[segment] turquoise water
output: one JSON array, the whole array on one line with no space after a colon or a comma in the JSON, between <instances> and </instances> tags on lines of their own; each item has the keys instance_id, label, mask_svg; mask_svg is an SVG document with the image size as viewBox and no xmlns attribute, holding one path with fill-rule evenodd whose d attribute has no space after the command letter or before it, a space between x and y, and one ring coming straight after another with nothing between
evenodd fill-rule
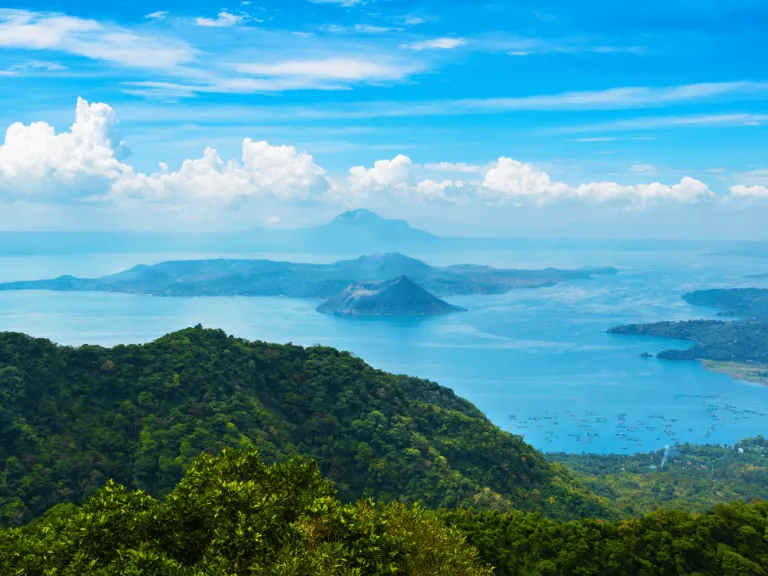
<instances>
[{"instance_id":1,"label":"turquoise water","mask_svg":"<svg viewBox=\"0 0 768 576\"><path fill-rule=\"evenodd\" d=\"M607 335L605 329L621 323L715 316L712 310L692 308L678 297L685 291L706 287L762 285L742 278L745 274L765 272L759 259L728 259L695 252L619 252L608 248L591 252L529 250L516 253L424 255L426 262L437 264L469 262L518 267L618 266L622 274L562 284L551 288L515 291L504 295L451 298L450 302L469 308L469 312L434 318L401 320L336 318L314 312L317 302L280 298L165 298L99 293L0 292L0 330L22 331L66 344L97 343L106 345L149 341L168 332L199 323L246 338L308 345L319 343L353 351L375 367L435 380L475 403L499 426L525 436L525 440L546 451L630 452L651 450L679 441L727 443L768 430L768 388L708 372L696 362L672 362L638 357L642 351L655 352L684 343L654 338ZM65 273L90 277L118 271L139 263L153 263L181 256L169 254L0 258L0 281L51 277ZM297 261L331 261L339 258L333 255L265 255Z\"/></svg>"}]
</instances>

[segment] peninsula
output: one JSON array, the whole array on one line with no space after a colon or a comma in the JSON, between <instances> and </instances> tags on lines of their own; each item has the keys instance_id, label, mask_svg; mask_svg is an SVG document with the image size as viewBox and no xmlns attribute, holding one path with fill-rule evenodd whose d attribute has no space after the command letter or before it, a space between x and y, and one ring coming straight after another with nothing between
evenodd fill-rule
<instances>
[{"instance_id":1,"label":"peninsula","mask_svg":"<svg viewBox=\"0 0 768 576\"><path fill-rule=\"evenodd\" d=\"M12 282L0 284L1 290L103 291L178 297L207 296L281 296L318 299L328 299L356 282L383 281L405 276L429 292L439 295L497 294L520 288L534 288L551 286L563 281L591 279L594 274L614 274L618 271L613 268L562 270L551 268L539 270L524 270L504 269L471 264L436 267L398 253L380 253L328 264L307 264L267 260L225 259L170 261L150 266L140 265L119 273L98 278L77 278L73 276L62 276L55 279Z\"/></svg>"},{"instance_id":2,"label":"peninsula","mask_svg":"<svg viewBox=\"0 0 768 576\"><path fill-rule=\"evenodd\" d=\"M768 385L768 290L752 288L705 290L684 294L683 298L689 303L710 306L721 309L720 314L730 316L738 315L745 319L732 321L712 320L666 321L646 324L633 324L615 327L607 331L613 334L658 336L692 341L693 345L685 350L671 349L660 352L657 356L662 359L678 359L699 360L710 370L729 374L735 378Z\"/></svg>"},{"instance_id":3,"label":"peninsula","mask_svg":"<svg viewBox=\"0 0 768 576\"><path fill-rule=\"evenodd\" d=\"M467 310L463 308L449 304L429 293L405 276L401 276L392 280L372 282L359 282L351 285L319 306L317 310L323 313L345 316L432 316Z\"/></svg>"}]
</instances>

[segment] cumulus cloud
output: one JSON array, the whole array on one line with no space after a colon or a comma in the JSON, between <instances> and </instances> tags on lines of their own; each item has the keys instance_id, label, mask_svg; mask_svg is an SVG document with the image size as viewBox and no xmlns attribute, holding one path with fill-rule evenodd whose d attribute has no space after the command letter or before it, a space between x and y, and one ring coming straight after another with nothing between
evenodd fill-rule
<instances>
[{"instance_id":1,"label":"cumulus cloud","mask_svg":"<svg viewBox=\"0 0 768 576\"><path fill-rule=\"evenodd\" d=\"M112 186L111 196L117 198L138 196L150 200L185 202L208 201L218 203L230 203L240 198L263 195L268 195L284 201L318 199L328 190L329 183L322 168L315 163L313 157L290 146L273 146L265 141L254 142L249 137L243 141L240 161L232 160L225 162L214 148L207 148L200 159L185 160L179 170L170 172L166 165L161 165L161 170L150 175L134 174L118 179Z\"/></svg>"},{"instance_id":2,"label":"cumulus cloud","mask_svg":"<svg viewBox=\"0 0 768 576\"><path fill-rule=\"evenodd\" d=\"M389 189L404 189L408 184L411 174L412 162L407 156L398 155L391 160L377 160L372 168L367 169L363 166L357 166L350 169L349 174L349 188L354 194L376 192Z\"/></svg>"},{"instance_id":3,"label":"cumulus cloud","mask_svg":"<svg viewBox=\"0 0 768 576\"><path fill-rule=\"evenodd\" d=\"M480 194L488 200L501 203L528 198L543 203L561 199L576 199L593 200L602 202L619 201L640 204L662 201L693 203L713 195L706 184L690 177L685 177L678 183L671 186L659 183L635 185L623 185L613 182L594 182L575 186L553 181L547 173L536 168L530 164L517 161L510 158L501 157L498 161L485 175Z\"/></svg>"},{"instance_id":4,"label":"cumulus cloud","mask_svg":"<svg viewBox=\"0 0 768 576\"><path fill-rule=\"evenodd\" d=\"M119 134L116 113L109 105L78 99L74 122L68 130L57 134L52 126L44 122L10 125L0 149L0 198L64 202L76 199L165 203L172 206L232 205L247 199L268 199L283 202L322 202L344 204L369 201L388 201L417 204L431 202L543 205L561 200L617 203L636 208L659 203L691 204L716 197L706 184L688 176L673 184L654 183L625 185L615 182L592 182L574 185L553 180L548 173L531 164L505 157L485 166L445 162L415 165L409 157L402 155L351 168L345 179L334 179L317 163L312 155L292 147L244 138L239 159L224 160L214 148L206 148L201 157L185 160L176 171L161 163L158 171L146 174L136 170L126 161L129 151ZM768 198L768 186L742 181L730 189L730 198ZM467 181L444 178L446 171L466 175ZM432 173L430 178L415 178L425 171Z\"/></svg>"},{"instance_id":5,"label":"cumulus cloud","mask_svg":"<svg viewBox=\"0 0 768 576\"><path fill-rule=\"evenodd\" d=\"M117 130L118 123L114 110L106 104L90 104L82 99L78 99L75 112L75 121L68 132L56 134L52 126L44 122L36 122L26 126L20 123L13 123L7 130L4 141L0 148L0 191L13 196L87 195L100 191L111 182L131 171L130 167L120 161L129 153Z\"/></svg>"},{"instance_id":6,"label":"cumulus cloud","mask_svg":"<svg viewBox=\"0 0 768 576\"><path fill-rule=\"evenodd\" d=\"M735 197L746 198L750 197L759 198L768 198L768 186L758 185L747 186L743 185L735 185L730 188L731 194Z\"/></svg>"}]
</instances>

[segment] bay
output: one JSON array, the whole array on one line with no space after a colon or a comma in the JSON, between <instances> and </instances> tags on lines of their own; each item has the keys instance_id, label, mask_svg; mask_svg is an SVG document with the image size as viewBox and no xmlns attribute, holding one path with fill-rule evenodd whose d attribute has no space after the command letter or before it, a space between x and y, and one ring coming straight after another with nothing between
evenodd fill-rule
<instances>
[{"instance_id":1,"label":"bay","mask_svg":"<svg viewBox=\"0 0 768 576\"><path fill-rule=\"evenodd\" d=\"M449 298L449 302L468 308L469 312L425 319L349 319L322 315L313 310L318 302L284 298L165 298L108 293L0 292L0 330L19 331L73 345L140 343L194 324L220 328L239 337L305 345L324 344L354 352L376 368L430 379L449 387L478 406L497 424L545 451L590 452L643 452L679 442L731 443L763 432L768 424L768 388L706 371L699 363L640 358L640 352L655 352L687 343L649 337L608 335L605 330L621 323L715 317L715 311L688 305L679 296L686 291L711 287L768 286L765 280L745 279L744 275L764 272L756 259L715 257L702 250L627 249L604 243L599 249L579 250L570 244L505 252L412 255L433 264L475 263L518 268L617 266L621 274L559 284L551 288L518 290L502 295ZM67 273L79 276L99 276L137 265L184 258L249 257L241 254L105 254L81 256L0 257L0 281L47 278ZM329 263L344 256L328 254L259 254L251 257Z\"/></svg>"}]
</instances>

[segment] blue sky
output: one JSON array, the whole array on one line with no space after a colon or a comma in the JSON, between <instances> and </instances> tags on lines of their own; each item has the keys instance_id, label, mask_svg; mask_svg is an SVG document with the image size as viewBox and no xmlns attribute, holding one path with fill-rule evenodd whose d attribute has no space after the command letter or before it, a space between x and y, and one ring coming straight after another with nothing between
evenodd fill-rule
<instances>
[{"instance_id":1,"label":"blue sky","mask_svg":"<svg viewBox=\"0 0 768 576\"><path fill-rule=\"evenodd\" d=\"M768 3L755 0L648 1L619 3L599 1L431 2L388 0L301 0L210 3L147 1L99 3L65 2L21 2L0 10L0 128L11 127L0 150L0 229L96 229L108 226L129 229L239 229L257 225L292 226L319 222L346 208L365 206L439 231L481 234L768 238L763 222L768 212L768 34Z\"/></svg>"}]
</instances>

